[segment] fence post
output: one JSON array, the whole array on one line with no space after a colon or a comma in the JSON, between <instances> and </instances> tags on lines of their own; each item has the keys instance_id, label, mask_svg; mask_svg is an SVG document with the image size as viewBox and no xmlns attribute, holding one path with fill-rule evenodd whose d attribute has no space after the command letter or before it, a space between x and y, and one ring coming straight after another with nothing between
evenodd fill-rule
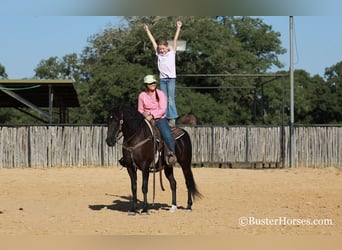
<instances>
[{"instance_id":1,"label":"fence post","mask_svg":"<svg viewBox=\"0 0 342 250\"><path fill-rule=\"evenodd\" d=\"M101 129L101 166L104 166L104 142L103 138L104 134L103 128L104 130L104 126L102 124Z\"/></svg>"},{"instance_id":2,"label":"fence post","mask_svg":"<svg viewBox=\"0 0 342 250\"><path fill-rule=\"evenodd\" d=\"M214 126L211 126L211 153L210 160L211 158L211 163L213 163L214 159L214 151L215 153L214 148L214 140L215 142L214 137Z\"/></svg>"},{"instance_id":3,"label":"fence post","mask_svg":"<svg viewBox=\"0 0 342 250\"><path fill-rule=\"evenodd\" d=\"M249 156L248 158L249 152L248 154L249 148L249 133L248 126L246 126L246 151L245 151L246 153L245 160L247 164L249 161Z\"/></svg>"},{"instance_id":4,"label":"fence post","mask_svg":"<svg viewBox=\"0 0 342 250\"><path fill-rule=\"evenodd\" d=\"M27 155L28 163L28 167L31 167L32 166L31 159L31 142L30 144L31 139L30 126L27 126L27 134L28 132L27 141Z\"/></svg>"},{"instance_id":5,"label":"fence post","mask_svg":"<svg viewBox=\"0 0 342 250\"><path fill-rule=\"evenodd\" d=\"M281 140L281 157L282 167L286 166L285 165L285 129L283 123L281 126L281 134L280 132Z\"/></svg>"}]
</instances>

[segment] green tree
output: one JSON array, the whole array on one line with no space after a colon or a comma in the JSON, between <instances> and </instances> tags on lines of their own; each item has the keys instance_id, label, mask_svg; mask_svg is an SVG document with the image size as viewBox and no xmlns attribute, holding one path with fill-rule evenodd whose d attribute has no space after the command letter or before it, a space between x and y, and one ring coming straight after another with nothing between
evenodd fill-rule
<instances>
[{"instance_id":1,"label":"green tree","mask_svg":"<svg viewBox=\"0 0 342 250\"><path fill-rule=\"evenodd\" d=\"M78 57L76 53L71 53L73 54L65 55L61 60L57 57L51 57L45 60L41 60L41 61L38 65L35 70L35 77L39 79L72 79L76 82L78 82L80 77L80 63Z\"/></svg>"},{"instance_id":2,"label":"green tree","mask_svg":"<svg viewBox=\"0 0 342 250\"><path fill-rule=\"evenodd\" d=\"M295 70L294 75L294 119L296 124L326 124L340 122L339 118L341 114L338 105L342 104L338 101L340 97L334 90L336 79L332 78L327 82L319 75L310 76L310 74L304 70ZM263 114L263 123L268 124L279 124L282 117L282 97L284 94L284 109L285 113L284 120L285 125L290 123L290 87L289 78L285 78L282 80L278 80L265 84L264 87L263 94L259 96L263 102L264 113ZM326 70L330 75L334 75L330 70ZM282 74L288 74L288 72L278 72Z\"/></svg>"},{"instance_id":3,"label":"green tree","mask_svg":"<svg viewBox=\"0 0 342 250\"><path fill-rule=\"evenodd\" d=\"M55 57L51 57L45 60L41 60L35 70L35 78L42 79L72 79L74 83L74 86L78 94L78 98L80 103L80 108L69 108L69 123L92 123L91 114L90 110L87 109L87 105L85 105L88 101L88 88L87 84L82 84L81 80L83 69L82 70L83 65L80 58L76 53L72 53L64 56L61 58Z\"/></svg>"},{"instance_id":4,"label":"green tree","mask_svg":"<svg viewBox=\"0 0 342 250\"><path fill-rule=\"evenodd\" d=\"M273 31L271 27L258 18L218 16L210 17L175 17L145 16L143 17L125 17L125 22L118 26L108 28L103 31L90 37L87 45L79 56L75 54L66 55L62 58L52 57L41 61L35 70L37 79L73 79L77 90L81 107L72 109L70 113L70 121L74 123L105 123L109 107L122 102L130 103L136 106L138 93L144 88L142 82L145 74L158 74L155 53L143 28L143 23L147 23L156 38L172 39L174 35L176 22L179 18L183 23L180 39L188 42L186 51L177 53L177 74L245 74L264 73L272 66L281 66L277 56L284 53L285 49L281 47L280 34ZM260 80L252 78L218 77L179 77L177 79L177 105L180 114L193 111L203 123L220 125L237 124L251 124L255 122L273 122L273 115L278 115L279 111L273 113L267 110L272 106L270 100L278 100L273 90L260 92ZM263 119L255 119L261 115ZM207 86L211 89L202 89ZM201 87L191 89L188 87Z\"/></svg>"},{"instance_id":5,"label":"green tree","mask_svg":"<svg viewBox=\"0 0 342 250\"><path fill-rule=\"evenodd\" d=\"M327 80L327 87L329 88L329 92L328 93L330 94L328 100L328 108L325 109L325 116L327 116L327 120L328 120L332 123L341 123L342 121L342 108L341 110L342 104L342 61L341 61L332 66L325 69L325 76Z\"/></svg>"},{"instance_id":6,"label":"green tree","mask_svg":"<svg viewBox=\"0 0 342 250\"><path fill-rule=\"evenodd\" d=\"M325 118L321 113L322 110L326 109L327 103L328 93L329 89L325 83L323 78L317 75L311 77L306 71L302 70L296 70L295 73L295 122L305 124L319 123L323 123L327 122Z\"/></svg>"},{"instance_id":7,"label":"green tree","mask_svg":"<svg viewBox=\"0 0 342 250\"><path fill-rule=\"evenodd\" d=\"M131 62L127 50L130 45L130 38L127 31L108 29L102 33L93 37L89 41L90 45L86 47L82 55L83 61L83 68L81 84L87 84L86 101L82 103L91 114L91 121L97 123L102 123L106 121L106 117L109 109L116 104L123 102L129 103L136 105L138 93L143 89L143 78L145 74L152 74L151 70L139 63Z\"/></svg>"},{"instance_id":8,"label":"green tree","mask_svg":"<svg viewBox=\"0 0 342 250\"><path fill-rule=\"evenodd\" d=\"M7 72L6 74L6 70L4 66L0 64L0 79L7 79L8 77Z\"/></svg>"},{"instance_id":9,"label":"green tree","mask_svg":"<svg viewBox=\"0 0 342 250\"><path fill-rule=\"evenodd\" d=\"M99 34L94 35L89 41L89 45L84 50L82 56L83 69L81 81L88 84L87 109L91 110L93 122L104 122L106 111L113 103L123 102L136 103L138 93L142 90L142 79L145 74L158 73L154 51L143 28L143 24L147 23L156 38L173 39L177 17L152 17L126 17L127 23L120 27L110 28ZM280 46L279 33L272 31L271 26L266 25L259 19L244 17L240 18L226 17L180 17L183 23L180 39L187 41L187 50L177 54L177 74L188 73L202 74L221 73L263 73L272 65L281 66L276 56L286 51ZM254 86L255 82L247 79L215 78L193 78L179 77L176 84L180 87L199 86L218 87L213 91L195 89L184 92L178 91L177 103L179 111L188 110L188 102L183 102L181 98L197 100L203 108L206 102L214 103L208 113L198 111L200 120L210 123L227 124L252 123L252 103L249 97L250 93L244 89L236 88L243 85ZM235 91L227 91L227 87L234 87Z\"/></svg>"}]
</instances>

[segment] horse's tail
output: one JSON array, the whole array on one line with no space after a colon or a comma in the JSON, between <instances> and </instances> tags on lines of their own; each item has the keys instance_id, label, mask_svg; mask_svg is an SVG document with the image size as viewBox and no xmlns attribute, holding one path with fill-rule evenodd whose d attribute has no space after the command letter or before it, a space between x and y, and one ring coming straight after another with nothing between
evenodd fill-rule
<instances>
[{"instance_id":1,"label":"horse's tail","mask_svg":"<svg viewBox=\"0 0 342 250\"><path fill-rule=\"evenodd\" d=\"M199 199L197 198L202 198L203 196L199 191L195 182L191 167L192 149L191 140L189 135L187 131L183 130L185 134L181 137L184 144L183 143L183 148L182 153L188 157L184 157L184 159L183 164L181 164L187 188L191 195L194 200Z\"/></svg>"},{"instance_id":2,"label":"horse's tail","mask_svg":"<svg viewBox=\"0 0 342 250\"><path fill-rule=\"evenodd\" d=\"M199 192L199 191L195 182L192 171L191 172L191 168L188 174L187 172L186 179L186 185L193 199L193 200L200 199L204 196Z\"/></svg>"}]
</instances>

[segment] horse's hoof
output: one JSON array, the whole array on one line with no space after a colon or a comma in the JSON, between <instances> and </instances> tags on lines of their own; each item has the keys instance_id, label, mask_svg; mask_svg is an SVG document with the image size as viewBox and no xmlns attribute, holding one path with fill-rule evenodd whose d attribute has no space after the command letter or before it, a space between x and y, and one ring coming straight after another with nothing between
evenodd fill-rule
<instances>
[{"instance_id":1,"label":"horse's hoof","mask_svg":"<svg viewBox=\"0 0 342 250\"><path fill-rule=\"evenodd\" d=\"M149 215L148 211L146 210L147 211L143 210L141 213L141 215Z\"/></svg>"},{"instance_id":2,"label":"horse's hoof","mask_svg":"<svg viewBox=\"0 0 342 250\"><path fill-rule=\"evenodd\" d=\"M188 212L192 212L192 208L186 208L187 213Z\"/></svg>"},{"instance_id":3,"label":"horse's hoof","mask_svg":"<svg viewBox=\"0 0 342 250\"><path fill-rule=\"evenodd\" d=\"M172 205L170 209L168 210L171 212L176 212L177 210L177 206L176 205Z\"/></svg>"},{"instance_id":4,"label":"horse's hoof","mask_svg":"<svg viewBox=\"0 0 342 250\"><path fill-rule=\"evenodd\" d=\"M128 214L130 216L135 216L136 214L136 212L134 211L129 211Z\"/></svg>"}]
</instances>

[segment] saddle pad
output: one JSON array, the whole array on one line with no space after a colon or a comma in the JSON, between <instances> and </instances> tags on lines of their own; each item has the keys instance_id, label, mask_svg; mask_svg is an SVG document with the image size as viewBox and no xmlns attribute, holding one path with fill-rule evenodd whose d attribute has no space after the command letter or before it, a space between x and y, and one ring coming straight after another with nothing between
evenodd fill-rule
<instances>
[{"instance_id":1,"label":"saddle pad","mask_svg":"<svg viewBox=\"0 0 342 250\"><path fill-rule=\"evenodd\" d=\"M183 136L185 134L184 130L178 127L172 127L171 129L172 135L174 140L176 140Z\"/></svg>"},{"instance_id":2,"label":"saddle pad","mask_svg":"<svg viewBox=\"0 0 342 250\"><path fill-rule=\"evenodd\" d=\"M156 140L159 141L160 141L160 135L159 130L155 124L151 124L150 122L145 119L145 121L147 124L151 132L151 134L156 136ZM183 136L185 133L183 129L178 127L171 127L171 132L174 140L176 140Z\"/></svg>"}]
</instances>

